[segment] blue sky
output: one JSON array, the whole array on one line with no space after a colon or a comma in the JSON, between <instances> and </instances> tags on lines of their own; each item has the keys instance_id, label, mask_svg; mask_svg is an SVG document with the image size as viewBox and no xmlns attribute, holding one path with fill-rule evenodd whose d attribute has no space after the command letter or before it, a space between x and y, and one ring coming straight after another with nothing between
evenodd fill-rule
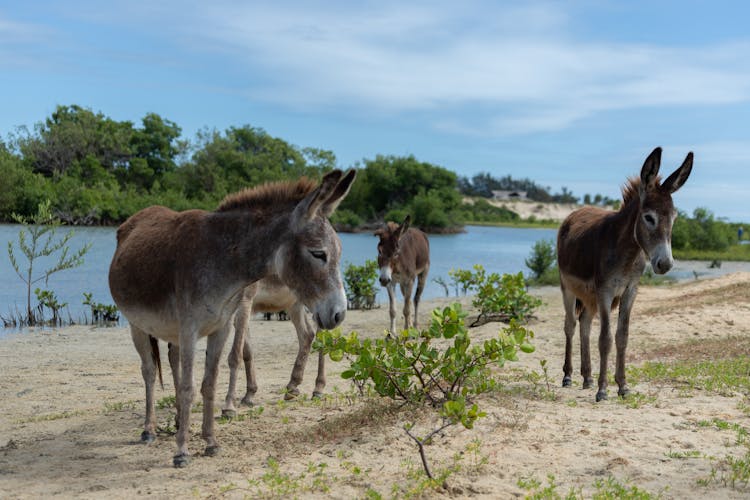
<instances>
[{"instance_id":1,"label":"blue sky","mask_svg":"<svg viewBox=\"0 0 750 500\"><path fill-rule=\"evenodd\" d=\"M125 2L0 0L0 136L5 137L20 125L32 125L47 118L58 104L78 104L118 120L139 121L151 111L182 126L184 137L193 139L198 129L253 125L296 145L333 150L342 168L379 154L410 155L468 176L485 170L497 176L527 177L558 192L564 185L578 196L588 193L617 197L626 177L636 174L654 146L662 146L664 175L677 168L689 150L695 152L695 167L687 184L674 196L677 207L687 212L701 205L732 221L750 221L750 3L712 1L445 1L422 2L284 1L189 2L132 0Z\"/></svg>"}]
</instances>

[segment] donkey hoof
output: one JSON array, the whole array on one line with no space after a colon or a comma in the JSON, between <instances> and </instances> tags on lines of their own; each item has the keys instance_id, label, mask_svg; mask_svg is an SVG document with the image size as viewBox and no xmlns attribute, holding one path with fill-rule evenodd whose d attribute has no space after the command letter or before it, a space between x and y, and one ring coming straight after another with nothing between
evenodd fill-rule
<instances>
[{"instance_id":1,"label":"donkey hoof","mask_svg":"<svg viewBox=\"0 0 750 500\"><path fill-rule=\"evenodd\" d=\"M585 378L583 382L582 388L585 389L587 389L591 388L594 382L592 378Z\"/></svg>"},{"instance_id":2,"label":"donkey hoof","mask_svg":"<svg viewBox=\"0 0 750 500\"><path fill-rule=\"evenodd\" d=\"M572 385L572 381L571 377L566 375L563 379L562 382L562 386L565 387L569 387Z\"/></svg>"},{"instance_id":3,"label":"donkey hoof","mask_svg":"<svg viewBox=\"0 0 750 500\"><path fill-rule=\"evenodd\" d=\"M232 409L222 409L222 417L233 419L237 416L237 414L236 410Z\"/></svg>"},{"instance_id":4,"label":"donkey hoof","mask_svg":"<svg viewBox=\"0 0 750 500\"><path fill-rule=\"evenodd\" d=\"M312 399L323 399L325 393L317 391L313 391L312 395Z\"/></svg>"},{"instance_id":5,"label":"donkey hoof","mask_svg":"<svg viewBox=\"0 0 750 500\"><path fill-rule=\"evenodd\" d=\"M296 399L299 395L300 394L299 389L295 388L293 389L289 389L285 392L284 396L284 400L288 400L287 401Z\"/></svg>"},{"instance_id":6,"label":"donkey hoof","mask_svg":"<svg viewBox=\"0 0 750 500\"><path fill-rule=\"evenodd\" d=\"M608 399L607 392L606 390L599 390L596 395L596 402L599 402L603 400L607 400Z\"/></svg>"},{"instance_id":7,"label":"donkey hoof","mask_svg":"<svg viewBox=\"0 0 750 500\"><path fill-rule=\"evenodd\" d=\"M214 445L210 446L207 446L204 452L204 456L213 457L218 455L221 449L219 445Z\"/></svg>"},{"instance_id":8,"label":"donkey hoof","mask_svg":"<svg viewBox=\"0 0 750 500\"><path fill-rule=\"evenodd\" d=\"M156 439L156 435L152 432L148 431L143 431L141 435L141 442L146 443L144 444L149 444L153 443Z\"/></svg>"},{"instance_id":9,"label":"donkey hoof","mask_svg":"<svg viewBox=\"0 0 750 500\"><path fill-rule=\"evenodd\" d=\"M184 454L175 455L173 458L173 464L175 468L182 468L186 467L189 463L190 460L188 455L183 453Z\"/></svg>"},{"instance_id":10,"label":"donkey hoof","mask_svg":"<svg viewBox=\"0 0 750 500\"><path fill-rule=\"evenodd\" d=\"M627 397L630 393L631 392L629 388L627 387L623 387L618 390L618 395L623 398Z\"/></svg>"},{"instance_id":11,"label":"donkey hoof","mask_svg":"<svg viewBox=\"0 0 750 500\"><path fill-rule=\"evenodd\" d=\"M253 407L254 405L252 398L246 398L248 397L241 399L241 404L248 407Z\"/></svg>"}]
</instances>

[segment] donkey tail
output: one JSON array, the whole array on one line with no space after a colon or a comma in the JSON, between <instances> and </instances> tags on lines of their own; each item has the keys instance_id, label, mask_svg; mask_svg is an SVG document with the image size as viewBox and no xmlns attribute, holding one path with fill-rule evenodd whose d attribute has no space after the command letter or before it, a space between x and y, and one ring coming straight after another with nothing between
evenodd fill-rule
<instances>
[{"instance_id":1,"label":"donkey tail","mask_svg":"<svg viewBox=\"0 0 750 500\"><path fill-rule=\"evenodd\" d=\"M164 388L163 385L162 371L160 355L159 350L158 341L154 336L149 336L152 354L152 358L158 369L159 381L162 389Z\"/></svg>"}]
</instances>

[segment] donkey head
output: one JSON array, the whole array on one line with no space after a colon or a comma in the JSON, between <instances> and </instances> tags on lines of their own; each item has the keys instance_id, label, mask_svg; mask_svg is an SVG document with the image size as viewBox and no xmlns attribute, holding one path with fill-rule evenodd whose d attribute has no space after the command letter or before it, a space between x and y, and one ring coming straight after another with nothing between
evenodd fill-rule
<instances>
[{"instance_id":1,"label":"donkey head","mask_svg":"<svg viewBox=\"0 0 750 500\"><path fill-rule=\"evenodd\" d=\"M340 239L327 219L347 194L355 178L356 170L351 170L344 175L340 170L334 170L324 177L319 187L306 196L294 209L289 223L290 237L279 249L274 256L274 272L286 286L293 290L297 297L313 314L314 319L321 328L329 329L335 327L343 321L347 307L347 303L339 268L342 249Z\"/></svg>"},{"instance_id":2,"label":"donkey head","mask_svg":"<svg viewBox=\"0 0 750 500\"><path fill-rule=\"evenodd\" d=\"M657 147L648 157L645 161L641 171L639 191L640 208L635 227L635 236L639 245L649 258L654 272L658 274L663 274L670 270L673 265L671 242L672 227L677 215L671 195L681 187L689 177L693 162L693 153L689 152L682 165L660 184L658 174L661 158L661 148Z\"/></svg>"},{"instance_id":3,"label":"donkey head","mask_svg":"<svg viewBox=\"0 0 750 500\"><path fill-rule=\"evenodd\" d=\"M401 225L393 222L389 222L383 227L375 232L374 235L379 237L378 250L378 265L380 269L380 275L379 280L382 286L387 286L391 281L394 270L398 271L398 261L400 249L400 239L410 226L410 217L408 214Z\"/></svg>"}]
</instances>

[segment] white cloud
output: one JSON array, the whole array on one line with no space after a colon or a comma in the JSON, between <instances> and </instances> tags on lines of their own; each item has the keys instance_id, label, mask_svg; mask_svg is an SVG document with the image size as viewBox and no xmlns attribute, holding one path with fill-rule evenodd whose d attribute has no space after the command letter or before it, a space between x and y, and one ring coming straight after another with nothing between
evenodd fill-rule
<instances>
[{"instance_id":1,"label":"white cloud","mask_svg":"<svg viewBox=\"0 0 750 500\"><path fill-rule=\"evenodd\" d=\"M373 113L431 112L441 108L436 127L486 135L533 132L566 128L579 120L602 112L636 107L693 106L744 102L750 99L750 62L746 57L750 43L722 44L698 49L575 40L567 30L568 17L558 4L539 3L520 8L497 8L488 3L475 8L461 4L402 6L378 2L363 8L341 5L339 9L298 6L292 10L285 4L258 6L229 5L203 13L205 22L198 43L208 40L240 55L240 63L261 75L248 91L251 95L295 107L347 107ZM487 119L482 123L466 123L455 111L465 105L483 107Z\"/></svg>"}]
</instances>

